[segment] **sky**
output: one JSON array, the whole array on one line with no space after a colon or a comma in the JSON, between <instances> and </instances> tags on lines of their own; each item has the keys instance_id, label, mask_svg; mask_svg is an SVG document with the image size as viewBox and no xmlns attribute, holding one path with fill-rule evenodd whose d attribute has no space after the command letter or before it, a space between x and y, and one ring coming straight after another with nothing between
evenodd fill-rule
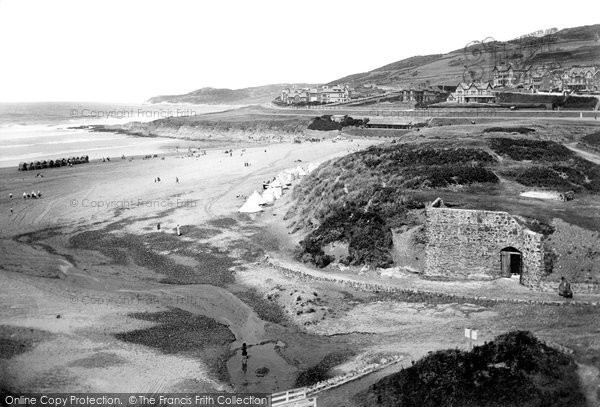
<instances>
[{"instance_id":1,"label":"sky","mask_svg":"<svg viewBox=\"0 0 600 407\"><path fill-rule=\"evenodd\" d=\"M304 0L300 1L242 0L101 0L0 0L0 102L35 101L74 101L141 102L154 95L186 93L204 87L239 88L277 83L326 83L350 74L364 72L411 56L446 52L464 47L467 43L491 36L497 40L508 40L540 29L561 28L600 23L600 1L582 0L571 13L568 7L555 7L548 1L505 0L501 2L465 1Z\"/></svg>"}]
</instances>

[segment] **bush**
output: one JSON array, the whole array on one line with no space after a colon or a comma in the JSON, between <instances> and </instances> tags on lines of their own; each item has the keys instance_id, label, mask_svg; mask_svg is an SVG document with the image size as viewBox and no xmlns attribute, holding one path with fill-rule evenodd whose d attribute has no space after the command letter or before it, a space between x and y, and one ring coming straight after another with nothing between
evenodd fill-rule
<instances>
[{"instance_id":1,"label":"bush","mask_svg":"<svg viewBox=\"0 0 600 407\"><path fill-rule=\"evenodd\" d=\"M456 349L435 352L425 357L410 367L383 379L358 396L361 405L378 406L488 406L492 407L509 406L546 406L550 407L573 406L586 406L586 400L577 375L577 366L573 358L545 345L536 339L531 333L523 331L515 331L497 337L494 341L475 348L469 352Z\"/></svg>"},{"instance_id":2,"label":"bush","mask_svg":"<svg viewBox=\"0 0 600 407\"><path fill-rule=\"evenodd\" d=\"M528 186L557 189L563 191L573 190L578 191L587 190L592 192L596 192L600 191L600 169L595 164L575 160L575 164L571 166L558 165L548 166L537 166L515 171L508 174L512 174L517 182L523 185Z\"/></svg>"},{"instance_id":3,"label":"bush","mask_svg":"<svg viewBox=\"0 0 600 407\"><path fill-rule=\"evenodd\" d=\"M330 116L325 116L319 117L314 118L312 122L308 125L308 129L312 130L325 131L339 130L342 129L342 125L340 123L332 121Z\"/></svg>"},{"instance_id":4,"label":"bush","mask_svg":"<svg viewBox=\"0 0 600 407\"><path fill-rule=\"evenodd\" d=\"M522 139L502 138L494 138L490 140L490 147L498 154L512 159L518 161L522 161L527 160L539 162L552 162L568 160L576 156L573 152L561 144L550 141Z\"/></svg>"},{"instance_id":5,"label":"bush","mask_svg":"<svg viewBox=\"0 0 600 407\"><path fill-rule=\"evenodd\" d=\"M295 257L300 260L311 261L319 267L325 267L333 261L333 257L324 254L322 247L333 242L347 242L349 246L349 254L344 263L351 264L367 264L377 267L387 267L393 263L389 251L392 244L392 236L389 228L384 220L377 211L364 211L356 207L348 208L334 208L320 226L306 237L300 244L301 249Z\"/></svg>"},{"instance_id":6,"label":"bush","mask_svg":"<svg viewBox=\"0 0 600 407\"><path fill-rule=\"evenodd\" d=\"M522 134L527 134L531 132L535 132L535 129L524 127L490 127L492 128L487 128L483 130L484 133L495 132L517 133Z\"/></svg>"},{"instance_id":7,"label":"bush","mask_svg":"<svg viewBox=\"0 0 600 407\"><path fill-rule=\"evenodd\" d=\"M594 132L596 133L589 134L583 137L582 137L581 141L589 145L596 147L600 147L600 132Z\"/></svg>"},{"instance_id":8,"label":"bush","mask_svg":"<svg viewBox=\"0 0 600 407\"><path fill-rule=\"evenodd\" d=\"M327 131L336 130L340 130L344 127L350 127L348 126L358 127L363 125L367 123L370 119L354 119L351 117L346 115L341 122L336 122L331 120L331 115L323 115L323 116L314 118L310 124L308 125L308 129L312 130Z\"/></svg>"}]
</instances>

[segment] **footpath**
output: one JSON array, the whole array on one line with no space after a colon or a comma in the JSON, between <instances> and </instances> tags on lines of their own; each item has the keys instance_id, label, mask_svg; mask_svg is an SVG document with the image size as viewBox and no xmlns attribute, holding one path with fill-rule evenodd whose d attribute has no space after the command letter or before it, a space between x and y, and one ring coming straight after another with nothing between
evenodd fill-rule
<instances>
[{"instance_id":1,"label":"footpath","mask_svg":"<svg viewBox=\"0 0 600 407\"><path fill-rule=\"evenodd\" d=\"M519 284L518 279L501 279L485 281L457 280L439 281L425 279L417 275L396 269L385 270L377 275L373 272L359 274L341 271L336 271L329 268L325 270L318 270L270 253L267 262L281 272L285 276L307 282L314 281L333 283L349 287L361 291L398 296L409 296L418 295L425 300L429 297L453 301L460 303L470 302L482 305L492 305L498 303L534 304L557 306L600 306L600 294L590 293L580 293L574 290L574 299L565 299L559 296L556 291L533 290Z\"/></svg>"}]
</instances>

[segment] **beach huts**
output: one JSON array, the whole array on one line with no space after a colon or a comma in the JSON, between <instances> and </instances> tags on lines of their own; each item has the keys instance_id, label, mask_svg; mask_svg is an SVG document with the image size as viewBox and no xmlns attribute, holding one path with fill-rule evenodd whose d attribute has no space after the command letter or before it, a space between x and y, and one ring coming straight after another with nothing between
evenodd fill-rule
<instances>
[{"instance_id":1,"label":"beach huts","mask_svg":"<svg viewBox=\"0 0 600 407\"><path fill-rule=\"evenodd\" d=\"M38 161L27 163L25 162L19 163L18 168L19 171L37 170L49 168L54 168L63 166L79 164L84 163L89 163L89 156L85 155L85 156L65 158L61 158L54 160L46 160Z\"/></svg>"}]
</instances>

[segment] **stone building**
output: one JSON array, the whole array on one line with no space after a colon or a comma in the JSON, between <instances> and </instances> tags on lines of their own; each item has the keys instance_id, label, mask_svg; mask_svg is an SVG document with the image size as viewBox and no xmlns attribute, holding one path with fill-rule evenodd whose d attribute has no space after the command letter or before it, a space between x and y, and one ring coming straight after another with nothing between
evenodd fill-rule
<instances>
[{"instance_id":1,"label":"stone building","mask_svg":"<svg viewBox=\"0 0 600 407\"><path fill-rule=\"evenodd\" d=\"M441 207L439 199L426 210L426 238L424 275L432 277L473 279L492 279L520 275L520 283L529 287L538 287L544 272L544 253L542 240L543 236L528 229L519 223L509 213L492 211L453 209Z\"/></svg>"}]
</instances>

